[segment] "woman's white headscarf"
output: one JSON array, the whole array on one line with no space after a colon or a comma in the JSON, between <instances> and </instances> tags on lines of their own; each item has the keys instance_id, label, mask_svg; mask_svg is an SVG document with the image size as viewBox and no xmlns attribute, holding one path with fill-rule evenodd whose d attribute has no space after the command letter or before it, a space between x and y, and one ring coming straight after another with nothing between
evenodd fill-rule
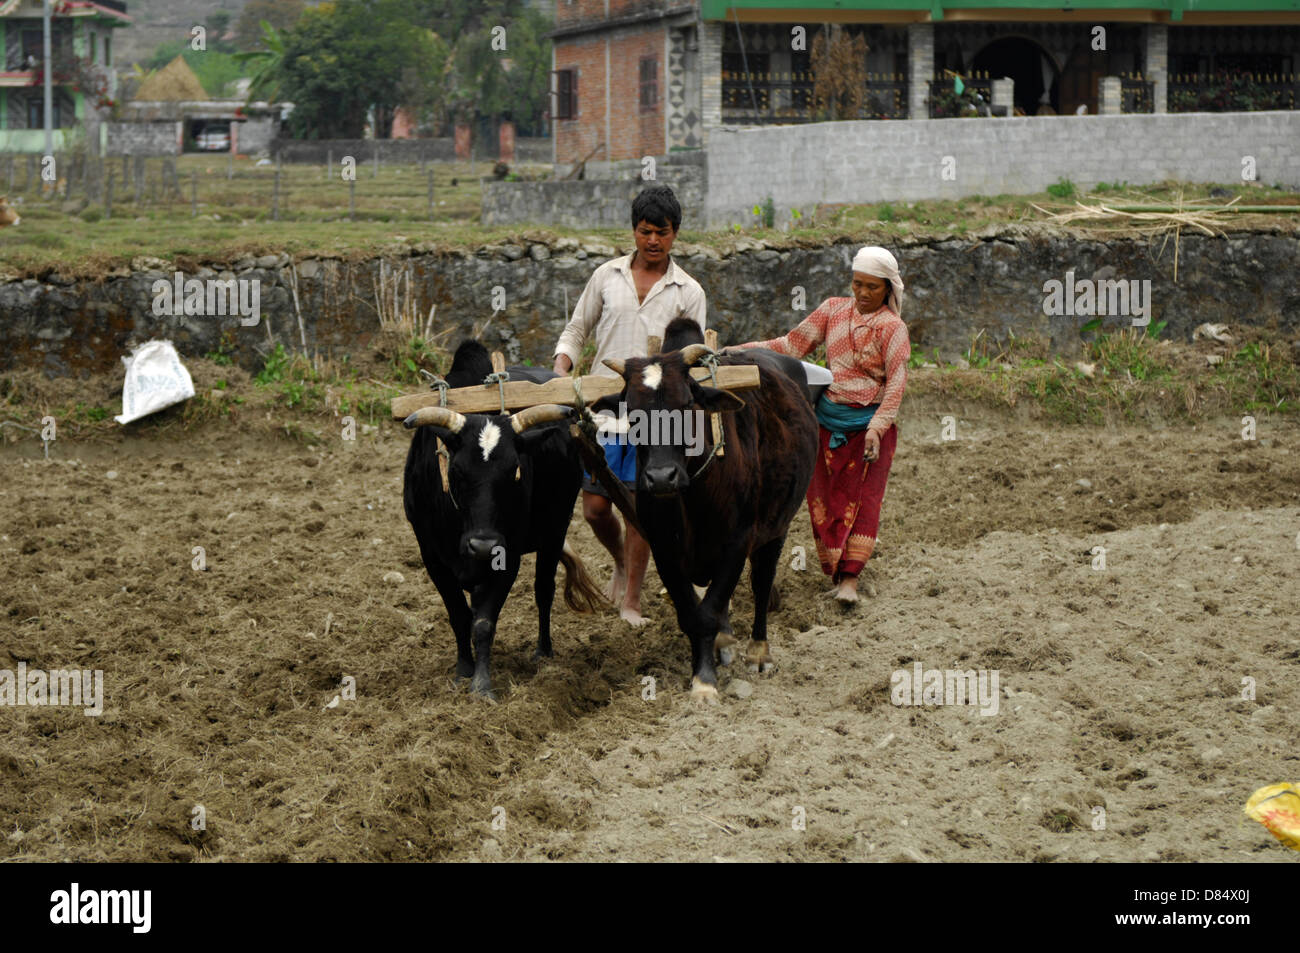
<instances>
[{"instance_id":1,"label":"woman's white headscarf","mask_svg":"<svg viewBox=\"0 0 1300 953\"><path fill-rule=\"evenodd\" d=\"M904 287L894 255L884 248L877 246L863 246L853 258L852 271L886 279L890 282L891 289L886 302L899 317L901 317Z\"/></svg>"}]
</instances>

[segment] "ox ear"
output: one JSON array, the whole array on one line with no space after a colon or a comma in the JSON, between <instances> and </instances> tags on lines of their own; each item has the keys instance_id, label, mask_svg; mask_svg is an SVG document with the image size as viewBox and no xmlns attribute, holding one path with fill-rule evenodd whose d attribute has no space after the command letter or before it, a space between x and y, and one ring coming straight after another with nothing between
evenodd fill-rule
<instances>
[{"instance_id":1,"label":"ox ear","mask_svg":"<svg viewBox=\"0 0 1300 953\"><path fill-rule=\"evenodd\" d=\"M594 415L603 412L617 413L620 402L626 400L625 394L626 390L617 394L607 395L590 404L589 408Z\"/></svg>"},{"instance_id":2,"label":"ox ear","mask_svg":"<svg viewBox=\"0 0 1300 953\"><path fill-rule=\"evenodd\" d=\"M433 425L424 425L423 429L428 431L437 437L443 447L444 445L453 455L459 452L462 445L462 439L460 434L439 426Z\"/></svg>"},{"instance_id":3,"label":"ox ear","mask_svg":"<svg viewBox=\"0 0 1300 953\"><path fill-rule=\"evenodd\" d=\"M531 453L535 451L540 443L560 433L556 428L548 428L543 427L528 429L515 436L515 445L518 453ZM567 430L563 431L564 439L567 439Z\"/></svg>"},{"instance_id":4,"label":"ox ear","mask_svg":"<svg viewBox=\"0 0 1300 953\"><path fill-rule=\"evenodd\" d=\"M692 395L694 399L694 406L711 413L739 411L746 406L745 401L733 393L724 390L696 384L692 388Z\"/></svg>"}]
</instances>

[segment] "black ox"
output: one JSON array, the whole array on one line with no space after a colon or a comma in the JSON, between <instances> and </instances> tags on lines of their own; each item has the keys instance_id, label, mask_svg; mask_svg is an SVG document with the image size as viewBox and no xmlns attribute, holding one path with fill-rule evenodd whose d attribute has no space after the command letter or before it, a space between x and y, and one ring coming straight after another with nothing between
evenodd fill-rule
<instances>
[{"instance_id":1,"label":"black ox","mask_svg":"<svg viewBox=\"0 0 1300 953\"><path fill-rule=\"evenodd\" d=\"M405 466L404 504L427 570L445 604L457 642L457 678L470 678L472 691L492 699L490 655L498 617L526 553L537 553L535 584L538 625L536 658L551 657L550 612L554 598L557 563L565 563L565 602L576 611L589 611L603 600L578 556L565 544L566 532L583 476L580 461L567 431L554 423L568 419L570 408L547 404L507 415L460 414L442 407L423 408L404 420L406 428L416 428ZM480 384L493 369L486 348L473 340L459 346L446 379L451 388ZM442 487L435 437L443 441L449 454L449 494ZM544 381L557 375L543 369L511 367L511 378Z\"/></svg>"},{"instance_id":2,"label":"black ox","mask_svg":"<svg viewBox=\"0 0 1300 953\"><path fill-rule=\"evenodd\" d=\"M718 435L709 430L705 454L687 457L684 440L637 446L636 508L662 581L675 605L678 623L692 644L692 696L717 700L714 644L720 629L726 630L729 603L748 558L755 611L747 660L752 671L772 671L766 625L775 576L790 523L804 499L816 457L818 426L813 412L804 371L799 361L761 348L718 355L719 365L757 365L761 386L741 397L694 381L688 371L710 353L695 322L678 318L667 327L661 355L605 363L624 378L624 391L596 402L593 409L614 411L625 401L628 414L701 411L722 413L725 454L712 454ZM693 585L709 586L702 600L698 599Z\"/></svg>"}]
</instances>

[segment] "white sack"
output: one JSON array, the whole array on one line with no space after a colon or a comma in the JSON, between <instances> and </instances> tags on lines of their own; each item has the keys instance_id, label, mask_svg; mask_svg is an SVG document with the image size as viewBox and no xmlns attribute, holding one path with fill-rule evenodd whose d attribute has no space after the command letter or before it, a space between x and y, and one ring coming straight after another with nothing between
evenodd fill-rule
<instances>
[{"instance_id":1,"label":"white sack","mask_svg":"<svg viewBox=\"0 0 1300 953\"><path fill-rule=\"evenodd\" d=\"M193 397L195 392L190 374L181 362L175 349L170 341L150 341L135 349L130 356L121 358L127 369L123 390L123 413L113 418L120 424L128 423Z\"/></svg>"}]
</instances>

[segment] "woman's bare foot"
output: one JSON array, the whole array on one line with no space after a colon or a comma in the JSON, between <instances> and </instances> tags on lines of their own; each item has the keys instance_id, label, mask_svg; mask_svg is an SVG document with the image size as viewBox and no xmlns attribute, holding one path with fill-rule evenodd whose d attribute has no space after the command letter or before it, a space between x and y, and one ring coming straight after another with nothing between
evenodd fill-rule
<instances>
[{"instance_id":1,"label":"woman's bare foot","mask_svg":"<svg viewBox=\"0 0 1300 953\"><path fill-rule=\"evenodd\" d=\"M852 605L858 602L857 584L858 580L856 576L844 576L835 591L835 599L843 605Z\"/></svg>"},{"instance_id":2,"label":"woman's bare foot","mask_svg":"<svg viewBox=\"0 0 1300 953\"><path fill-rule=\"evenodd\" d=\"M643 627L648 624L649 620L641 615L638 609L625 606L620 613L622 620L635 628Z\"/></svg>"}]
</instances>

